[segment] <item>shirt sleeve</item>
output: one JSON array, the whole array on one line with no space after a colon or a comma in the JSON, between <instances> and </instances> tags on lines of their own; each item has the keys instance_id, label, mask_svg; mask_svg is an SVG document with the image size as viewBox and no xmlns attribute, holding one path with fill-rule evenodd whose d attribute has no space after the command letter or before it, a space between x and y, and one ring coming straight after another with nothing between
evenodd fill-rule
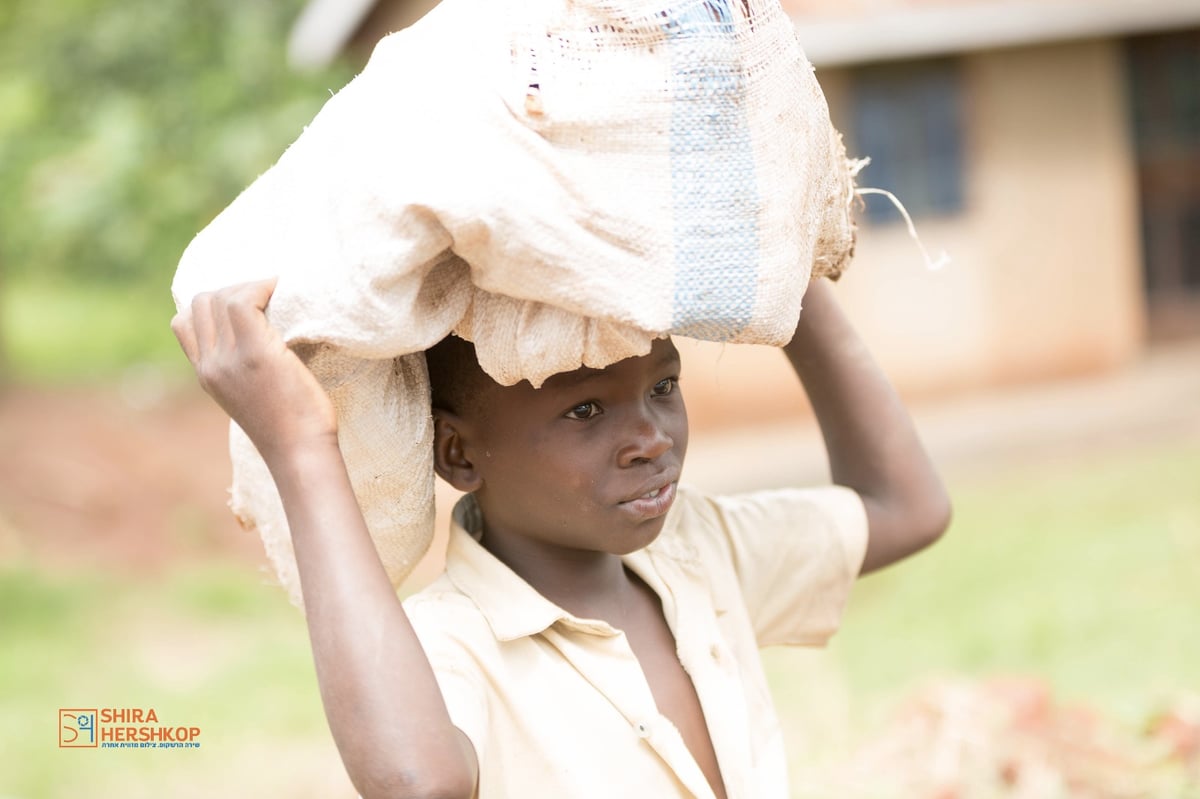
<instances>
[{"instance_id":1,"label":"shirt sleeve","mask_svg":"<svg viewBox=\"0 0 1200 799\"><path fill-rule=\"evenodd\" d=\"M719 541L724 545L759 646L782 644L824 645L839 627L851 587L859 574L866 550L868 530L865 508L857 492L842 486L772 490L706 499L706 513L711 513Z\"/></svg>"},{"instance_id":2,"label":"shirt sleeve","mask_svg":"<svg viewBox=\"0 0 1200 799\"><path fill-rule=\"evenodd\" d=\"M403 604L433 671L452 723L466 735L473 745L480 768L485 760L488 724L487 682L468 646L453 633L477 620L465 618L458 601L440 601L436 594L429 596L421 594L410 598Z\"/></svg>"}]
</instances>

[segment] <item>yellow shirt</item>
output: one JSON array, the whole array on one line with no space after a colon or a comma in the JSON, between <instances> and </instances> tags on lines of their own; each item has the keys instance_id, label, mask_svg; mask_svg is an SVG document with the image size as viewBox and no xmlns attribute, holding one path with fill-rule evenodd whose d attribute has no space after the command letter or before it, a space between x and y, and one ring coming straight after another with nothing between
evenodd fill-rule
<instances>
[{"instance_id":1,"label":"yellow shirt","mask_svg":"<svg viewBox=\"0 0 1200 799\"><path fill-rule=\"evenodd\" d=\"M602 621L577 618L546 599L478 544L478 508L469 496L456 505L445 574L404 604L435 672L452 720L474 743L480 766L479 799L630 799L713 798L712 791L674 724L658 711L643 673L622 632ZM772 490L730 497L709 497L682 487L656 542L623 559L659 596L681 660L699 697L730 799L783 799L788 793L783 742L757 648L774 644L823 645L838 626L849 590L860 569L867 541L866 517L860 498L847 488Z\"/></svg>"}]
</instances>

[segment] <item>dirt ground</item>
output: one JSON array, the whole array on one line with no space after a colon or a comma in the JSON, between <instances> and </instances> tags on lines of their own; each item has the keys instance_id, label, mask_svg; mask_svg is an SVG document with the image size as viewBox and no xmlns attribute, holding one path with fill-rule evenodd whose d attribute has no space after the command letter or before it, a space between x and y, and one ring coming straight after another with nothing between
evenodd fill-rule
<instances>
[{"instance_id":1,"label":"dirt ground","mask_svg":"<svg viewBox=\"0 0 1200 799\"><path fill-rule=\"evenodd\" d=\"M227 424L219 409L196 390L174 389L143 396L119 384L65 389L6 387L0 395L0 559L25 558L50 566L87 565L119 570L142 571L160 569L179 557L225 554L257 560L260 546L240 529L225 506L228 481Z\"/></svg>"},{"instance_id":2,"label":"dirt ground","mask_svg":"<svg viewBox=\"0 0 1200 799\"><path fill-rule=\"evenodd\" d=\"M51 567L85 566L140 573L159 570L182 558L222 556L257 565L265 562L257 538L241 530L226 508L228 479L227 420L194 385L165 385L151 376L135 374L109 385L53 389L10 386L0 389L0 561L25 560ZM913 411L933 456L950 472L1097 448L1184 438L1200 445L1200 342L1151 351L1132 367L1117 373L921 403ZM817 479L825 466L818 435L810 420L792 418L738 430L715 429L707 421L692 439L687 478L707 488L730 490L784 479Z\"/></svg>"}]
</instances>

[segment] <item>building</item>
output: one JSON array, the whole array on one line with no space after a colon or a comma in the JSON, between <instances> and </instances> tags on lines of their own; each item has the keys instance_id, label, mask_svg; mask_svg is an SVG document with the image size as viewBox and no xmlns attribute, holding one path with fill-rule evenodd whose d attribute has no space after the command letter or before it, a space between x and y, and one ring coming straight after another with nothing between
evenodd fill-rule
<instances>
[{"instance_id":1,"label":"building","mask_svg":"<svg viewBox=\"0 0 1200 799\"><path fill-rule=\"evenodd\" d=\"M843 281L847 305L864 335L906 393L937 393L1120 368L1157 340L1200 335L1200 4L1193 0L785 0L852 155L872 157L858 183L894 191L910 211L925 246L950 253L951 265L930 272L895 208L878 196L868 197L855 264ZM320 63L345 51L361 61L381 35L413 22L434 4L428 0L312 0L293 33L292 52L297 63ZM714 410L768 416L796 406L790 389L774 387L774 354L731 348L717 362L701 360L700 371L718 387Z\"/></svg>"}]
</instances>

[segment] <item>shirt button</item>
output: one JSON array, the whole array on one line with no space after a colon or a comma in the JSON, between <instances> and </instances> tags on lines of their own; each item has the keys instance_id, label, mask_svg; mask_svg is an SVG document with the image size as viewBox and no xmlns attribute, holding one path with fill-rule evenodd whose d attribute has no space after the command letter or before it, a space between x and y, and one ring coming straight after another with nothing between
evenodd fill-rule
<instances>
[{"instance_id":1,"label":"shirt button","mask_svg":"<svg viewBox=\"0 0 1200 799\"><path fill-rule=\"evenodd\" d=\"M719 644L714 643L710 649L710 653L713 660L720 663L721 657L721 650Z\"/></svg>"},{"instance_id":2,"label":"shirt button","mask_svg":"<svg viewBox=\"0 0 1200 799\"><path fill-rule=\"evenodd\" d=\"M637 733L640 738L648 738L650 734L650 730L648 725L645 722L636 724L636 729Z\"/></svg>"}]
</instances>

